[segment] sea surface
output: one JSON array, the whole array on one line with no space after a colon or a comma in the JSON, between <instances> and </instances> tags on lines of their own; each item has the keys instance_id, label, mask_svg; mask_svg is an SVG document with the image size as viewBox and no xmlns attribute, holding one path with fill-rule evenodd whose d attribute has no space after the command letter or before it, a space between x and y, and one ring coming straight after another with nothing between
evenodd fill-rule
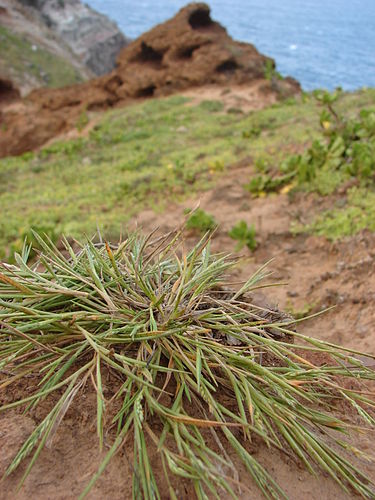
<instances>
[{"instance_id":1,"label":"sea surface","mask_svg":"<svg viewBox=\"0 0 375 500\"><path fill-rule=\"evenodd\" d=\"M305 90L320 88L335 89L338 85L347 90L352 90L363 87L375 87L375 0L211 0L212 17L226 27L230 35L236 39L253 43L259 51L275 59L278 70L283 76L290 75L299 80ZM188 2L185 0L85 0L88 4L97 10L106 14L115 21L128 37L135 38L155 25L168 19Z\"/></svg>"}]
</instances>

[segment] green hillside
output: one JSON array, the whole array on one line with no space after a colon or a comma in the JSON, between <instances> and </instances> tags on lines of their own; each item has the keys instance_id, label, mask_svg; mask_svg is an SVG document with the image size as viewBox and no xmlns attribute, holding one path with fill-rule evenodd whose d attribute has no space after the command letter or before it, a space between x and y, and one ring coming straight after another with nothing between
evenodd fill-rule
<instances>
[{"instance_id":1,"label":"green hillside","mask_svg":"<svg viewBox=\"0 0 375 500\"><path fill-rule=\"evenodd\" d=\"M4 27L0 25L0 69L2 73L7 75L16 81L26 82L31 81L36 83L40 86L55 87L60 87L81 82L83 79L79 72L69 61L54 54L39 46L37 47L24 36L19 35L10 31Z\"/></svg>"},{"instance_id":2,"label":"green hillside","mask_svg":"<svg viewBox=\"0 0 375 500\"><path fill-rule=\"evenodd\" d=\"M273 195L279 191L293 195L300 190L315 191L320 196L332 197L332 210L328 217L323 211L307 228L298 223L292 228L297 231L307 230L334 238L354 233L365 226L375 230L374 221L375 192L372 174L364 178L346 169L338 168L337 158L326 167L318 168L313 179L303 178L291 168L296 160L287 160L294 154L306 154L314 139L325 142L319 122L323 108L312 95L305 95L300 101L290 100L261 111L244 113L237 109L224 110L221 102L205 101L198 105L192 105L187 98L176 96L166 99L154 100L106 113L86 138L56 143L39 152L0 160L0 258L9 258L14 249L20 249L25 236L29 235L32 227L56 240L62 232L75 237L93 233L99 224L108 238L116 238L133 215L147 207L160 211L164 210L170 200L181 200L195 193L212 187L219 176L231 176L231 165L245 159L249 165L249 183L243 185L249 197ZM371 89L343 95L334 106L345 118L357 119L361 109L375 110L375 90ZM358 179L343 202L338 204L335 195L341 185L354 177ZM86 123L88 117L84 114L77 125L78 130ZM372 135L368 140L370 149L374 139Z\"/></svg>"}]
</instances>

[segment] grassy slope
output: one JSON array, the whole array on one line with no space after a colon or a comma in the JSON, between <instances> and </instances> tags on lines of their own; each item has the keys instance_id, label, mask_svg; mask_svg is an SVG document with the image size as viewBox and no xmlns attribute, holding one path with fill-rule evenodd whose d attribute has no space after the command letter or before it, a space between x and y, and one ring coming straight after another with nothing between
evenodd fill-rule
<instances>
[{"instance_id":1,"label":"grassy slope","mask_svg":"<svg viewBox=\"0 0 375 500\"><path fill-rule=\"evenodd\" d=\"M138 211L147 206L161 211L170 199L182 199L187 195L210 187L218 175L230 175L228 166L249 156L257 165L268 164L275 167L292 152L304 150L314 137L320 136L318 120L319 111L313 99L307 96L302 103L289 102L260 111L246 114L235 112L224 112L220 103L209 101L191 107L185 98L177 97L151 101L107 113L86 139L57 143L35 154L27 154L22 157L0 160L0 258L7 258L14 249L19 249L25 236L30 233L30 226L47 233L54 239L62 232L74 236L93 232L98 224L109 238L116 238L124 224ZM338 106L348 114L356 114L360 108L375 105L375 90L368 90L344 96ZM357 194L353 199L353 206L363 204L363 197ZM323 222L316 230L325 235Z\"/></svg>"},{"instance_id":2,"label":"grassy slope","mask_svg":"<svg viewBox=\"0 0 375 500\"><path fill-rule=\"evenodd\" d=\"M40 47L34 51L30 42L26 38L11 32L4 27L0 26L0 66L7 70L11 69L12 75L19 77L20 81L25 80L25 75L29 75L34 80L38 81L42 86L55 87L59 87L81 82L82 78L77 70L67 61L55 55Z\"/></svg>"}]
</instances>

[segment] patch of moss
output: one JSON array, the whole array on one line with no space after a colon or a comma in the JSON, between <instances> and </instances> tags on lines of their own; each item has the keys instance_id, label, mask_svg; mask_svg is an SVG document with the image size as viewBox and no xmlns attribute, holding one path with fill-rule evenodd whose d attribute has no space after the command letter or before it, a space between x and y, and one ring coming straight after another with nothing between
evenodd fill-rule
<instances>
[{"instance_id":1,"label":"patch of moss","mask_svg":"<svg viewBox=\"0 0 375 500\"><path fill-rule=\"evenodd\" d=\"M300 308L296 308L293 304L290 298L287 302L285 309L293 318L297 320L305 318L312 314L317 305L317 303L316 302L308 303L307 302Z\"/></svg>"}]
</instances>

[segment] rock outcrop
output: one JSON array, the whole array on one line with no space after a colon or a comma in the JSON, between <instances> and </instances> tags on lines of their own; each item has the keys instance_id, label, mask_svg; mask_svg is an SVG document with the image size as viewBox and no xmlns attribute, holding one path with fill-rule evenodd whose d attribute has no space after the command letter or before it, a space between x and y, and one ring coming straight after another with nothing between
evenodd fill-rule
<instances>
[{"instance_id":1,"label":"rock outcrop","mask_svg":"<svg viewBox=\"0 0 375 500\"><path fill-rule=\"evenodd\" d=\"M120 50L129 42L113 22L77 0L0 0L0 76L14 81L24 95L36 88L49 86L56 87L77 83L108 73L113 70Z\"/></svg>"},{"instance_id":2,"label":"rock outcrop","mask_svg":"<svg viewBox=\"0 0 375 500\"><path fill-rule=\"evenodd\" d=\"M0 156L13 155L37 148L56 135L75 126L82 112L95 111L132 102L137 99L155 96L163 96L195 87L210 85L226 86L231 85L248 85L256 83L264 94L271 94L278 98L298 93L300 89L299 83L291 78L280 80L272 75L272 69L275 65L273 60L259 53L253 45L233 41L224 28L210 18L210 8L204 3L193 3L182 9L174 18L154 28L130 44L120 53L116 69L110 74L83 84L60 89L39 89L34 91L24 100L15 107L3 110L3 117L5 133L0 137Z\"/></svg>"}]
</instances>

